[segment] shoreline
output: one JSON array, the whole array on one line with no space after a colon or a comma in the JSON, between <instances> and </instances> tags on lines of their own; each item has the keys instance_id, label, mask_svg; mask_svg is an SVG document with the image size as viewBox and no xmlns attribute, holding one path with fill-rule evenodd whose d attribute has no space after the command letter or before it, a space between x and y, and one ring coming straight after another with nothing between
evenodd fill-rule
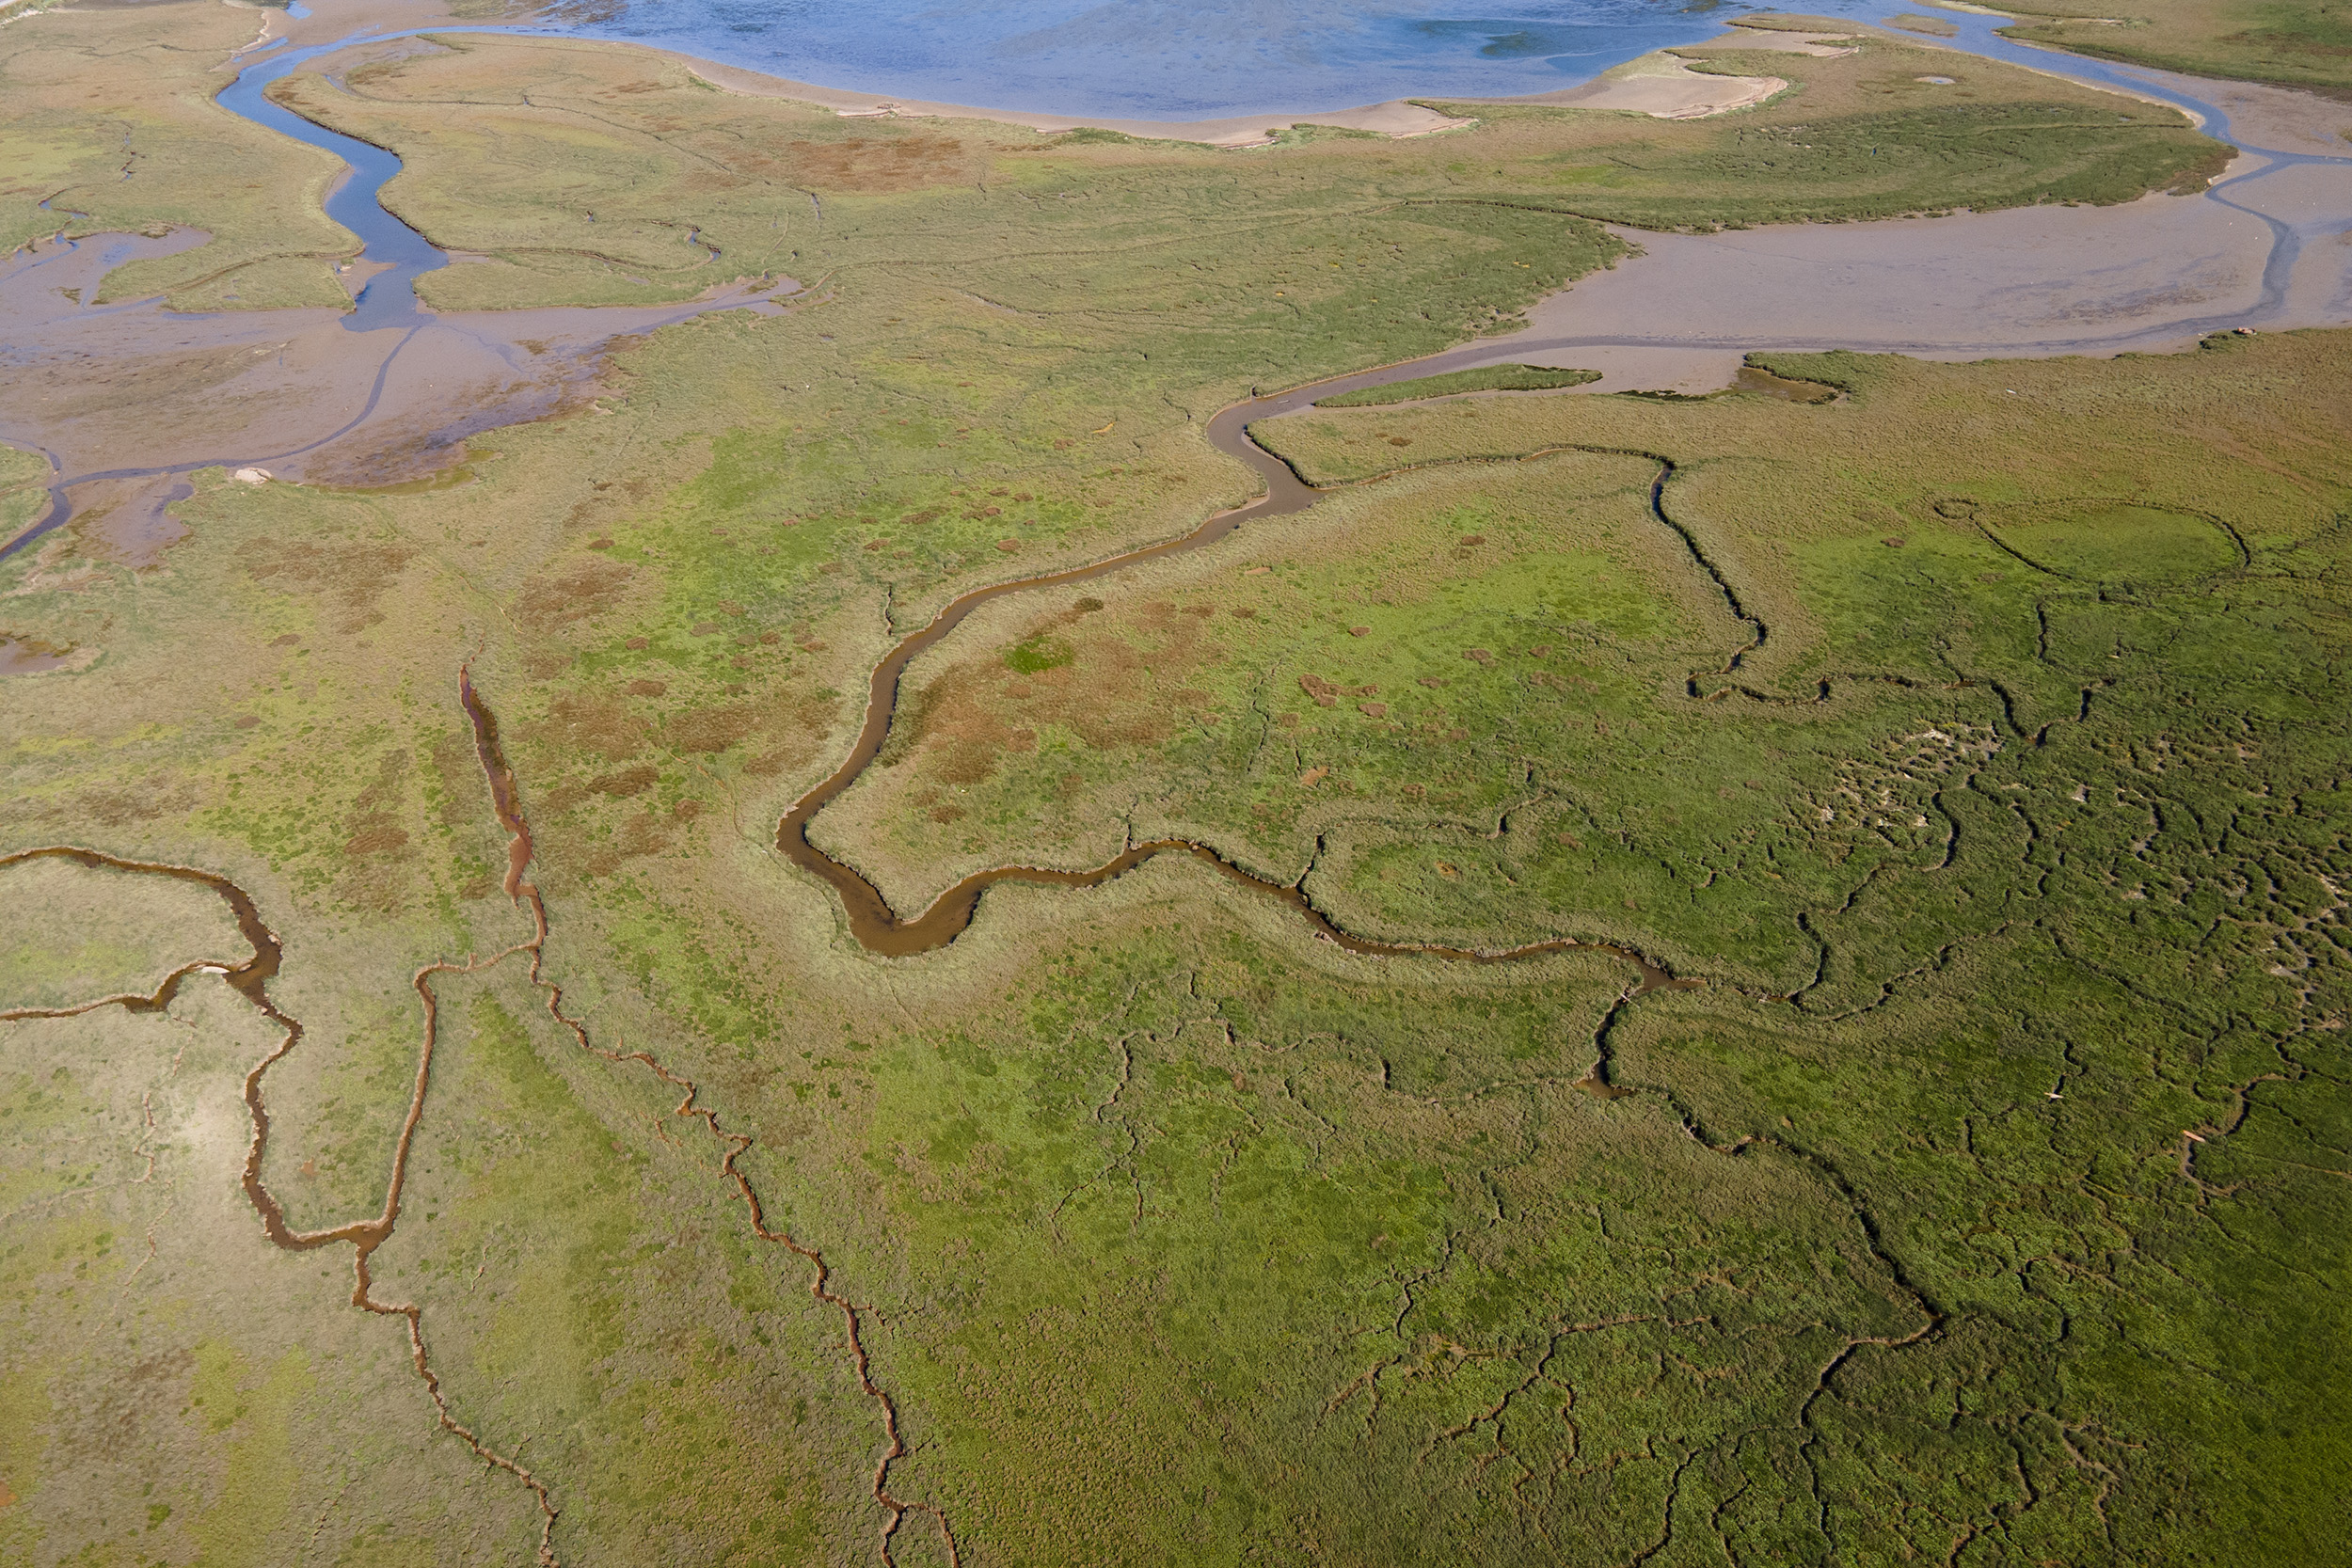
<instances>
[{"instance_id":1,"label":"shoreline","mask_svg":"<svg viewBox=\"0 0 2352 1568\"><path fill-rule=\"evenodd\" d=\"M1083 129L1105 130L1138 139L1193 142L1231 150L1269 145L1280 132L1309 125L1357 131L1400 139L1468 127L1475 120L1449 118L1410 100L1397 100L1325 113L1289 114L1275 112L1192 121L1164 121L993 109L831 88L710 61L659 46L566 35L563 41L627 47L677 62L694 78L717 89L741 96L805 103L830 110L841 118L927 118L974 119L1026 128L1047 135Z\"/></svg>"},{"instance_id":2,"label":"shoreline","mask_svg":"<svg viewBox=\"0 0 2352 1568\"><path fill-rule=\"evenodd\" d=\"M703 56L673 46L528 23L501 25L455 18L439 0L361 0L351 7L321 5L298 19L274 8L262 8L262 34L237 55L241 60L281 38L297 48L337 43L354 51L420 34L472 35L625 50L675 63L696 79L722 92L809 103L846 118L962 119L1021 127L1047 135L1091 128L1146 140L1190 142L1232 150L1269 145L1283 132L1301 127L1323 127L1401 139L1467 128L1477 121L1442 114L1428 104L1574 107L1642 114L1663 120L1706 118L1766 103L1789 86L1779 77L1726 76L1691 71L1676 51L1737 46L1755 51L1832 55L1846 51L1820 47L1818 40L1888 34L1871 22L1817 31L1728 23L1714 36L1662 47L1538 93L1485 96L1433 92L1327 110L1267 109L1184 120L983 106L821 85ZM344 52L340 48L321 52L322 64Z\"/></svg>"},{"instance_id":3,"label":"shoreline","mask_svg":"<svg viewBox=\"0 0 2352 1568\"><path fill-rule=\"evenodd\" d=\"M2229 98L2200 82L2156 78L2133 84L2212 121L2248 120L2247 157L2198 199L2177 205L2157 197L2110 209L2047 206L1702 235L1642 232L1647 262L1586 277L1530 304L1520 329L1367 372L1380 379L1509 361L1600 370L1589 391L1714 389L1755 350L1833 349L1959 358L2164 351L2228 328L2351 325L2318 297L2352 278L2352 267L2295 266L2330 252L2300 206L2352 211L2352 196L2280 190L2278 213L2246 188L2282 172L2341 183L2352 158L2276 149L2309 141L2301 93L2237 86ZM65 455L72 441L40 440L56 466L50 514L0 548L8 555L76 512L62 493L77 483L137 482L119 502L134 554L167 545L163 481L208 462L284 463L351 436L389 390L405 434L453 451L457 437L511 421L450 393L488 337L504 340L535 314L580 330L600 316L619 333L718 308L787 309L739 282L729 296L667 305L444 316L406 309L373 324L434 337L410 356L439 395L385 384L389 357L352 424L255 451L187 451L102 472ZM715 90L796 102L846 117L977 115L1050 134L1099 123L1070 116L1015 116L829 89L709 63L647 45L548 32L441 25L438 0L363 0L339 19L264 12L262 34L216 68L238 75L215 100L230 113L262 121L231 100L248 74L297 65L334 73L419 33L635 51L674 61ZM1779 78L1708 74L1663 52L1531 102L1686 119L1692 89L1752 103L1781 90ZM1402 101L1324 116L1176 123L1123 120L1104 128L1190 133L1211 147L1262 146L1288 124L1331 124L1402 138L1475 124ZM1734 27L1718 40L1743 54L1839 55L1877 28L1841 32ZM346 311L330 331L289 333L278 358L302 341L300 373L334 383L312 338L344 351L370 338ZM509 409L524 422L553 410L579 377L551 364L533 364L553 381L536 391L548 406ZM222 319L237 340L273 325L278 313L234 311ZM2123 277L2100 260L2122 246L2143 256ZM146 312L107 311L110 325L131 331ZM1938 283L1924 306L1910 284L1931 274ZM1954 245L1955 225L1995 246ZM314 143L336 152L342 138L321 126ZM35 435L20 407L11 438ZM557 359L578 360L585 343L571 340ZM373 483L409 477L370 471Z\"/></svg>"},{"instance_id":4,"label":"shoreline","mask_svg":"<svg viewBox=\"0 0 2352 1568\"><path fill-rule=\"evenodd\" d=\"M1734 24L1713 38L1654 51L1565 87L1538 93L1490 97L1433 93L1327 111L1266 110L1197 120L1165 120L985 107L828 87L708 59L666 46L580 34L528 29L498 34L629 49L678 63L692 77L724 92L811 103L843 118L928 118L973 119L1026 128L1046 135L1093 128L1140 139L1189 142L1234 150L1269 145L1283 132L1301 127L1327 127L1403 139L1468 128L1476 119L1450 117L1428 105L1435 103L1473 106L1556 106L1643 114L1664 120L1707 118L1769 102L1790 85L1781 78L1705 74L1691 71L1675 51L1734 45L1752 50L1830 55L1850 51L1821 45L1821 40L1867 37L1882 30L1866 23L1834 32L1759 28Z\"/></svg>"},{"instance_id":5,"label":"shoreline","mask_svg":"<svg viewBox=\"0 0 2352 1568\"><path fill-rule=\"evenodd\" d=\"M1428 105L1580 107L1674 120L1713 117L1770 102L1789 85L1777 77L1716 75L1692 71L1681 51L1726 49L1828 56L1851 52L1838 43L1875 38L1998 63L2182 112L2201 131L2207 117L2150 79L2167 77L2213 88L2265 88L2332 105L2333 101L2303 89L2222 78L2197 78L2044 44L2000 39L1996 25L2022 20L2017 13L1967 4L1935 4L1982 24L1980 39L1966 27L1951 38L1889 30L1884 21L1785 16L1774 25L1733 17L1712 37L1661 47L1561 87L1535 93L1487 96L1433 92L1328 110L1268 109L1192 120L1168 120L975 105L822 85L717 60L666 45L532 23L502 24L456 18L442 0L323 0L299 18L273 6L259 6L261 34L223 64L231 69L281 40L294 46L340 45L318 53L319 61L408 36L443 33L614 48L673 62L719 91L809 103L846 118L964 119L1027 128L1045 135L1095 128L1147 140L1191 142L1232 150L1269 144L1281 132L1305 125L1350 130L1399 139L1466 128L1476 120L1445 116ZM0 0L0 16L15 21L37 14L45 7ZM1839 24L1799 27L1798 21Z\"/></svg>"}]
</instances>

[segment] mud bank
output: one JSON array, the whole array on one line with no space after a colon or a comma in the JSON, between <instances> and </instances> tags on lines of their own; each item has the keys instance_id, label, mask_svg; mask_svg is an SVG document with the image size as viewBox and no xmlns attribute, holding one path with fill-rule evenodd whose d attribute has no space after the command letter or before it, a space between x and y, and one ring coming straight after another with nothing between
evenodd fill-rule
<instances>
[{"instance_id":1,"label":"mud bank","mask_svg":"<svg viewBox=\"0 0 2352 1568\"><path fill-rule=\"evenodd\" d=\"M2352 162L2339 135L2343 106L2306 93L2125 67L2012 43L1994 31L2008 17L1955 13L1954 53L1981 55L2182 109L2210 135L2237 145L2241 156L2205 192L2154 196L2117 207L2046 206L1840 225L1801 224L1705 234L1616 230L1643 253L1537 303L1520 333L1424 361L1434 371L1512 361L1596 369L1605 377L1586 390L1709 390L1727 384L1746 352L1847 349L1948 360L2176 351L2215 331L2352 325Z\"/></svg>"},{"instance_id":2,"label":"mud bank","mask_svg":"<svg viewBox=\"0 0 2352 1568\"><path fill-rule=\"evenodd\" d=\"M152 300L116 306L88 304L104 274L126 261L192 247L205 236L186 230L161 238L111 234L41 243L0 262L0 441L46 453L56 471L49 514L0 548L3 557L103 501L110 512L106 544L128 560L146 561L180 531L156 521L161 502L188 471L210 467L265 468L274 479L367 486L412 480L458 463L469 436L548 416L593 393L604 354L616 341L718 309L743 309L772 316L797 286L788 279L736 285L689 304L431 314L368 331L348 331L346 315L326 309L180 314Z\"/></svg>"},{"instance_id":3,"label":"mud bank","mask_svg":"<svg viewBox=\"0 0 2352 1568\"><path fill-rule=\"evenodd\" d=\"M0 442L45 453L56 471L47 514L0 547L1 559L96 504L107 513L102 547L134 564L147 563L183 531L165 512L188 471L207 467L266 468L268 477L345 485L401 483L457 464L469 435L546 417L587 395L613 341L714 310L741 309L772 316L800 287L788 277L739 278L683 304L436 314L416 304L413 278L449 263L450 256L382 207L377 193L403 166L395 155L304 120L263 96L269 83L347 42L354 18L340 17L330 40L282 52L274 15L216 102L227 111L342 157L351 171L326 195L326 211L359 238L359 255L343 272L354 308L183 313L153 300L97 304L106 274L131 261L185 251L207 241L201 230L61 237L23 248L0 263Z\"/></svg>"},{"instance_id":4,"label":"mud bank","mask_svg":"<svg viewBox=\"0 0 2352 1568\"><path fill-rule=\"evenodd\" d=\"M1511 962L1570 950L1602 954L1632 964L1641 978L1630 994L1691 986L1645 955L1618 944L1563 937L1496 949L1473 950L1435 943L1378 942L1348 933L1313 904L1301 880L1286 884L1250 872L1205 843L1177 838L1135 843L1100 866L1074 870L1013 864L978 871L946 890L917 916L902 918L863 873L810 842L807 829L825 806L851 786L879 755L890 734L904 672L913 659L943 640L974 610L997 598L1099 579L1150 561L1198 550L1227 537L1245 524L1304 511L1331 493L1307 484L1290 467L1250 438L1248 428L1255 420L1310 406L1319 398L1424 375L1425 361L1387 367L1236 404L1216 414L1206 430L1212 446L1253 468L1266 483L1265 493L1252 503L1215 515L1186 535L1143 546L1082 567L975 589L946 605L926 626L899 641L872 672L863 724L841 766L792 805L779 825L774 844L787 860L831 886L840 899L850 932L863 948L884 957L908 957L945 947L969 927L986 889L1003 881L1079 889L1100 886L1163 854L1188 854L1226 879L1296 911L1317 936L1351 953L1371 957L1427 957L1477 964Z\"/></svg>"}]
</instances>

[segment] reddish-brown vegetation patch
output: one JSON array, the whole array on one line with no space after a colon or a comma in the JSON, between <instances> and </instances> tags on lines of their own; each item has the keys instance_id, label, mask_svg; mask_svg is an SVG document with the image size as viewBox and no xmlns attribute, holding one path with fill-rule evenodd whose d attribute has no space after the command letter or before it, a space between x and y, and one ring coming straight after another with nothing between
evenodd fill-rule
<instances>
[{"instance_id":1,"label":"reddish-brown vegetation patch","mask_svg":"<svg viewBox=\"0 0 2352 1568\"><path fill-rule=\"evenodd\" d=\"M633 755L643 747L644 728L616 696L576 692L558 695L550 705L548 718L525 729L525 736L532 744L561 754L564 761L585 753L616 762Z\"/></svg>"},{"instance_id":2,"label":"reddish-brown vegetation patch","mask_svg":"<svg viewBox=\"0 0 2352 1568\"><path fill-rule=\"evenodd\" d=\"M603 775L593 782L589 787L596 792L618 798L631 797L642 793L655 784L659 777L659 769L653 766L642 764Z\"/></svg>"},{"instance_id":3,"label":"reddish-brown vegetation patch","mask_svg":"<svg viewBox=\"0 0 2352 1568\"><path fill-rule=\"evenodd\" d=\"M680 752L703 753L721 752L737 744L759 728L757 711L748 703L735 703L685 711L669 717L662 727L663 743Z\"/></svg>"},{"instance_id":4,"label":"reddish-brown vegetation patch","mask_svg":"<svg viewBox=\"0 0 2352 1568\"><path fill-rule=\"evenodd\" d=\"M516 620L532 629L543 632L601 613L618 605L632 573L630 568L618 562L594 560L576 562L554 573L527 581L516 600Z\"/></svg>"},{"instance_id":5,"label":"reddish-brown vegetation patch","mask_svg":"<svg viewBox=\"0 0 2352 1568\"><path fill-rule=\"evenodd\" d=\"M416 553L412 547L399 541L362 541L314 535L296 541L252 537L239 546L238 555L247 576L288 593L317 599L329 608L329 628L343 635L359 632L387 619L378 602Z\"/></svg>"},{"instance_id":6,"label":"reddish-brown vegetation patch","mask_svg":"<svg viewBox=\"0 0 2352 1568\"><path fill-rule=\"evenodd\" d=\"M839 191L889 193L961 181L978 166L961 141L955 138L920 132L892 136L854 136L829 142L794 141L787 144L781 156L755 151L736 154L729 162L745 172L787 180L792 183Z\"/></svg>"},{"instance_id":7,"label":"reddish-brown vegetation patch","mask_svg":"<svg viewBox=\"0 0 2352 1568\"><path fill-rule=\"evenodd\" d=\"M1101 601L1082 600L1052 620L1051 626L1095 625L1097 630L1078 638L1070 662L1041 670L1015 672L994 658L959 666L946 673L909 704L902 721L910 752L924 758L926 778L948 784L973 785L991 776L1003 754L1032 752L1041 728L1059 725L1096 750L1161 744L1175 733L1175 712L1189 711L1208 719L1209 693L1184 684L1189 673L1224 656L1205 628L1215 609L1153 602L1136 608L1125 626L1081 622Z\"/></svg>"}]
</instances>

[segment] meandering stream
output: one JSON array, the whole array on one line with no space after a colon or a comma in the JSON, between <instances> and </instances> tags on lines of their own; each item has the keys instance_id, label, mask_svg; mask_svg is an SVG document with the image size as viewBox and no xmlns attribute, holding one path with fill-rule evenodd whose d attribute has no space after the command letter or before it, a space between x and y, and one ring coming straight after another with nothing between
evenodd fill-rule
<instances>
[{"instance_id":1,"label":"meandering stream","mask_svg":"<svg viewBox=\"0 0 2352 1568\"><path fill-rule=\"evenodd\" d=\"M870 766L888 736L905 668L982 604L1011 594L1078 584L1151 560L1207 546L1245 525L1309 508L1320 495L1248 437L1248 426L1340 393L1514 358L1537 361L1612 348L1736 356L1757 349L1841 347L1932 355L2109 353L2279 320L2297 306L2298 269L2312 242L2352 227L2352 157L2242 143L2252 165L2190 203L2242 215L2256 245L2252 297L2205 310L2197 290L2156 285L2157 306L2124 299L2122 326L2059 337L2037 331L2029 310L1997 317L1976 338L1873 331L1872 304L1904 306L1919 293L1919 269L1946 250L1996 261L1991 293L2018 296L2017 259L2034 248L1998 241L1999 228L2071 230L2112 263L2116 228L2138 233L2130 254L2159 271L2180 267L2180 247L2161 224L2190 209L2179 198L2153 198L2118 209L2040 208L1932 220L1744 231L1740 236L1640 236L1649 251L1706 255L1735 272L1759 256L1788 263L1792 236L1846 257L1845 287L1824 291L1811 278L1790 293L1811 294L1843 325L1827 330L1772 316L1753 290L1679 289L1645 308L1672 326L1597 333L1560 329L1598 309L1640 320L1617 306L1668 270L1648 257L1565 290L1533 309L1530 331L1252 400L1217 414L1206 430L1213 446L1254 468L1267 487L1256 502L1209 518L1192 532L1083 567L983 587L959 597L892 650L871 674L864 722L841 767L797 802L778 826L778 850L836 890L856 940L878 954L913 954L945 945L969 925L982 891L999 881L1096 886L1162 853L1189 853L1234 880L1294 906L1327 938L1361 954L1425 954L1485 962L1590 945L1637 964L1645 989L1675 982L1650 960L1625 949L1560 939L1493 952L1365 941L1341 930L1295 886L1257 878L1205 845L1175 838L1133 845L1104 865L1079 871L1008 865L967 877L917 916L902 919L862 874L810 844L807 825ZM72 472L61 458L50 516L0 549L15 551L72 515L68 492L82 483L174 476L198 467L290 461L346 439L378 413L401 356L420 336L454 322L419 308L413 282L450 258L381 205L381 187L402 168L395 154L317 125L269 101L265 88L314 58L372 39L358 37L266 55L243 70L218 101L230 111L341 157L353 171L326 198L326 212L360 237L369 280L336 327L357 339L386 339L359 408L332 430L262 454L179 456L159 464ZM2232 133L2230 110L2185 78L2012 44L1993 31L2005 19L1956 13L1955 48L2164 101L2193 114L2217 137ZM714 308L775 306L749 296L657 311L505 312L506 338L518 324L542 332L550 314L590 318L587 343ZM2317 169L2329 182L2296 214L2259 204L2258 183ZM2319 288L2321 317L2352 322L2352 255ZM1708 301L1754 321L1767 315L1773 330L1708 331ZM2102 272L2086 279L2094 292L2150 293L2147 281ZM2082 270L2083 257L2044 245L2039 265ZM249 330L253 314L195 319ZM531 418L530 406L509 406L485 417ZM1878 272L1852 277L1857 255Z\"/></svg>"},{"instance_id":2,"label":"meandering stream","mask_svg":"<svg viewBox=\"0 0 2352 1568\"><path fill-rule=\"evenodd\" d=\"M1568 361L1550 352L1598 346L1721 350L1736 357L1757 349L1849 347L1954 356L1978 351L2038 354L2107 352L2169 342L2279 318L2305 241L2352 224L2352 177L2343 183L2344 203L2326 217L2293 224L2233 198L2249 180L2307 165L2352 172L2352 159L2254 148L2257 169L2199 198L2262 220L2269 240L2259 264L2260 292L2250 306L2223 313L2171 314L2101 336L1961 345L1931 339L1888 342L1845 341L1834 331L1808 338L1701 337L1685 333L1512 336L1252 399L1223 410L1206 427L1212 446L1255 469L1267 488L1254 503L1210 517L1192 532L1078 568L983 587L953 599L926 626L899 641L872 673L862 727L839 768L797 801L778 826L778 851L834 889L855 940L871 952L901 956L943 947L968 927L986 888L1006 881L1072 887L1097 886L1163 853L1188 853L1230 879L1295 907L1325 936L1353 952L1375 955L1419 954L1491 963L1579 946L1566 938L1484 953L1421 943L1383 943L1348 935L1311 902L1303 885L1269 881L1232 863L1210 846L1180 838L1136 843L1101 866L1077 871L1011 864L977 872L952 886L918 915L902 919L864 874L810 843L807 828L825 806L850 787L879 755L895 719L899 687L908 665L983 604L1016 594L1072 586L1150 561L1211 546L1246 524L1303 511L1324 496L1248 436L1249 426L1346 392L1513 359ZM2173 103L2224 135L2230 120L2223 108L2166 83L2148 87L2132 70L2087 60L2087 78ZM1994 214L1951 219L1820 227L1813 230L1851 245L1857 234L1889 232L1901 242L1937 233L1934 223L1980 226L2009 214ZM1991 34L1999 18L1968 17L1968 45L2043 71L2076 59L2008 43ZM1650 959L1624 948L1586 943L1638 965L1644 990L1676 982ZM1889 265L1896 289L1915 289L1915 254ZM1589 295L1581 282L1536 308L1572 309ZM2124 209L2095 210L2153 221L2151 203L2183 198L2152 198ZM1851 312L1851 295L1833 292L1821 303L1826 310ZM2028 209L2026 215L2066 219L2079 209ZM1662 525L1673 527L1655 491L1652 503ZM1642 235L1643 245L1685 237ZM1629 277L1641 272L1638 260L1621 268ZM2352 298L2346 298L2340 318L2352 321ZM1727 366L1709 371L1719 383L1730 374ZM1747 230L1770 238L1786 230Z\"/></svg>"},{"instance_id":3,"label":"meandering stream","mask_svg":"<svg viewBox=\"0 0 2352 1568\"><path fill-rule=\"evenodd\" d=\"M30 528L0 544L0 560L24 549L85 509L116 515L108 543L120 557L140 564L179 534L163 509L186 493L180 477L203 467L249 468L343 484L394 483L454 466L469 435L546 416L590 390L609 342L718 309L776 314L799 286L789 278L742 278L679 304L435 313L419 305L413 284L452 259L382 205L380 190L404 166L394 153L317 125L269 101L266 87L317 57L367 40L365 34L294 50L266 50L218 95L225 109L342 158L350 171L326 197L325 210L363 242L351 272L366 279L351 308L176 312L155 300L91 304L113 267L200 245L206 236L187 230L160 238L108 233L44 243L0 261L0 440L44 453L52 465L49 508ZM208 355L229 371L175 398L167 372Z\"/></svg>"}]
</instances>

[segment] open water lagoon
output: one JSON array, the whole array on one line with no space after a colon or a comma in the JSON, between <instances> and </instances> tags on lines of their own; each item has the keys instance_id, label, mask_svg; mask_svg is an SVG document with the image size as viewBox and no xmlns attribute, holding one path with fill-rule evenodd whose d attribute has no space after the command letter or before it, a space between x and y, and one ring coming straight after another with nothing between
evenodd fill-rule
<instances>
[{"instance_id":1,"label":"open water lagoon","mask_svg":"<svg viewBox=\"0 0 2352 1568\"><path fill-rule=\"evenodd\" d=\"M1001 109L1179 121L1251 112L1315 113L1408 96L1502 96L1565 88L1645 52L1709 38L1748 8L1698 0L1512 0L1446 10L1410 0L593 0L554 13L566 31L639 42L824 87ZM1845 0L1806 8L1846 14Z\"/></svg>"}]
</instances>

